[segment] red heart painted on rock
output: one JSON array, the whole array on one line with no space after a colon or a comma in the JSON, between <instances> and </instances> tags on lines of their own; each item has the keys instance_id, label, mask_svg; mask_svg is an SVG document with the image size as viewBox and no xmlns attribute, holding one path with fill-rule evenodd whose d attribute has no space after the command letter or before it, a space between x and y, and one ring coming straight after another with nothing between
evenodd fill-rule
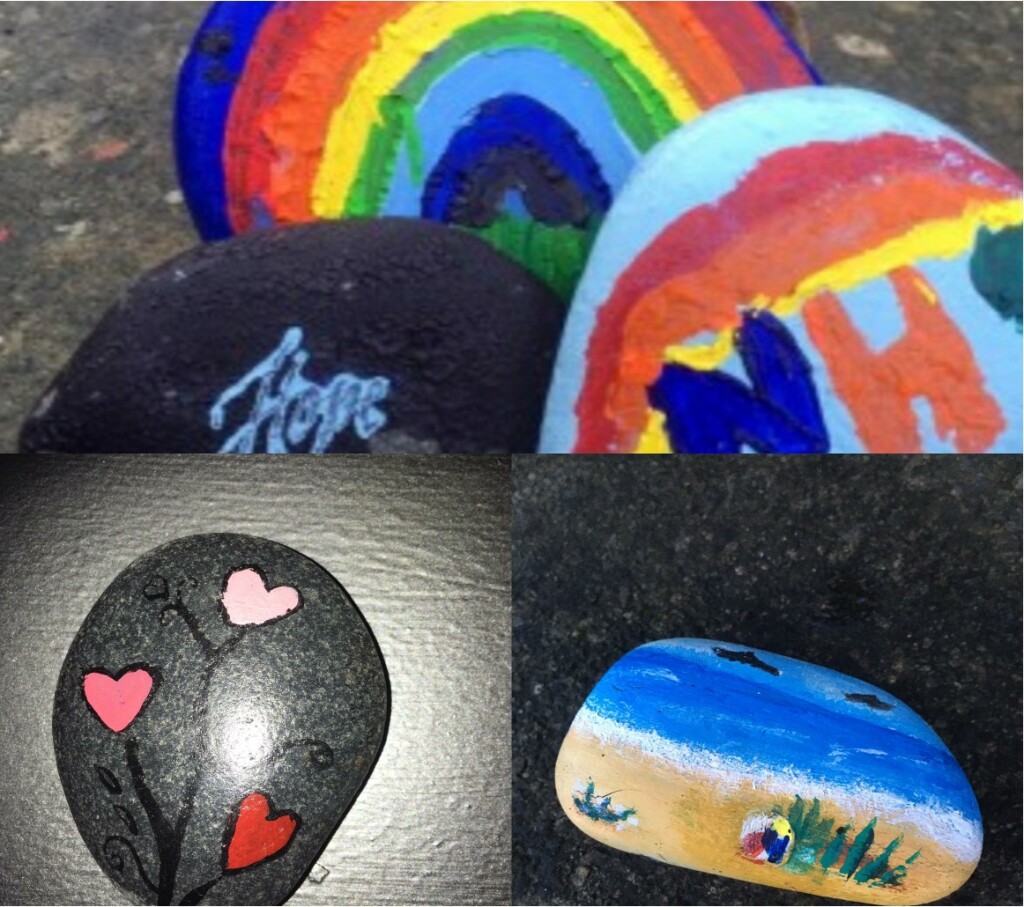
<instances>
[{"instance_id":1,"label":"red heart painted on rock","mask_svg":"<svg viewBox=\"0 0 1024 907\"><path fill-rule=\"evenodd\" d=\"M118 679L97 670L86 674L83 680L83 691L88 704L101 722L114 732L120 732L130 725L138 715L153 689L154 683L153 675L146 668L126 669Z\"/></svg>"},{"instance_id":2,"label":"red heart painted on rock","mask_svg":"<svg viewBox=\"0 0 1024 907\"><path fill-rule=\"evenodd\" d=\"M251 867L281 852L290 842L300 823L299 816L289 811L275 813L268 796L255 791L243 799L229 821L226 836L227 845L224 851L225 869L231 872Z\"/></svg>"},{"instance_id":3,"label":"red heart painted on rock","mask_svg":"<svg viewBox=\"0 0 1024 907\"><path fill-rule=\"evenodd\" d=\"M228 578L222 598L229 622L234 625L256 625L280 618L301 607L302 602L297 590L289 586L280 586L268 591L263 576L254 568L244 568L233 572Z\"/></svg>"}]
</instances>

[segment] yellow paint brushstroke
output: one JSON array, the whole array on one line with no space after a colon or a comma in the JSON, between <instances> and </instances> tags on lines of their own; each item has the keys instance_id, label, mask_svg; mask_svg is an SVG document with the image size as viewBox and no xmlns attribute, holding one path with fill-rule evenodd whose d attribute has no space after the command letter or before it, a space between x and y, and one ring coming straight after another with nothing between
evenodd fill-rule
<instances>
[{"instance_id":1,"label":"yellow paint brushstroke","mask_svg":"<svg viewBox=\"0 0 1024 907\"><path fill-rule=\"evenodd\" d=\"M729 784L695 766L675 763L627 744L604 742L573 725L562 744L555 767L556 795L567 817L583 833L609 847L685 867L758 884L825 897L872 904L919 905L944 897L962 885L972 873L978 860L965 861L960 854L965 842L954 837L938 840L904 812L879 810L869 796L853 806L821 797L821 815L860 830L874 818L876 843L903 837L893 865L916 851L922 851L899 886L858 884L835 871L791 872L773 864L752 862L744 857L739 842L743 822L752 814L770 814L793 797L792 782L780 775L756 780L738 778ZM581 813L572 800L578 784L594 781L600 792L614 791L620 804L636 810L637 825L596 822ZM877 857L878 845L868 853Z\"/></svg>"},{"instance_id":2,"label":"yellow paint brushstroke","mask_svg":"<svg viewBox=\"0 0 1024 907\"><path fill-rule=\"evenodd\" d=\"M953 260L974 247L978 230L983 226L996 231L1021 224L1024 219L1024 204L1019 198L1009 201L985 204L970 203L960 218L934 221L918 225L904 235L813 275L799 285L794 293L789 296L773 300L762 297L753 302L756 308L769 308L776 314L782 317L798 313L805 302L824 292L839 294L853 289L868 281L900 269L913 266L927 259Z\"/></svg>"},{"instance_id":3,"label":"yellow paint brushstroke","mask_svg":"<svg viewBox=\"0 0 1024 907\"><path fill-rule=\"evenodd\" d=\"M921 277L914 277L914 283L921 295L931 306L935 306L939 305L940 301L936 293L930 284Z\"/></svg>"},{"instance_id":4,"label":"yellow paint brushstroke","mask_svg":"<svg viewBox=\"0 0 1024 907\"><path fill-rule=\"evenodd\" d=\"M749 304L752 309L766 309L783 318L798 315L806 302L824 292L841 294L897 270L915 265L929 259L953 260L973 248L980 228L985 227L993 231L1018 226L1024 221L1024 201L1014 199L996 203L970 203L960 218L933 221L916 226L905 234L879 246L812 275L799 284L794 293L778 299L760 295ZM690 347L673 345L665 349L665 361L684 364L703 371L717 371L736 351L732 331L723 333L714 344ZM922 291L933 304L940 305L941 301L929 285L922 285Z\"/></svg>"},{"instance_id":5,"label":"yellow paint brushstroke","mask_svg":"<svg viewBox=\"0 0 1024 907\"><path fill-rule=\"evenodd\" d=\"M706 344L680 345L668 347L665 352L665 361L669 364L684 365L697 370L706 371L712 371L718 368L732 353L734 349L734 333L731 329L720 333L712 343Z\"/></svg>"},{"instance_id":6,"label":"yellow paint brushstroke","mask_svg":"<svg viewBox=\"0 0 1024 907\"><path fill-rule=\"evenodd\" d=\"M379 102L403 82L423 57L440 47L456 31L482 19L530 10L555 14L586 28L612 46L619 48L644 74L680 122L687 122L702 112L675 71L654 46L643 28L618 3L554 2L535 0L531 2L421 2L400 19L385 26L378 36L378 46L354 80L344 100L332 116L320 168L314 185L312 205L316 216L327 219L340 217L356 180L361 158L360 152L366 145L373 126L382 123Z\"/></svg>"},{"instance_id":7,"label":"yellow paint brushstroke","mask_svg":"<svg viewBox=\"0 0 1024 907\"><path fill-rule=\"evenodd\" d=\"M634 452L638 454L657 455L670 454L674 453L669 440L666 428L666 417L663 413L652 410L649 415L648 423L642 435Z\"/></svg>"}]
</instances>

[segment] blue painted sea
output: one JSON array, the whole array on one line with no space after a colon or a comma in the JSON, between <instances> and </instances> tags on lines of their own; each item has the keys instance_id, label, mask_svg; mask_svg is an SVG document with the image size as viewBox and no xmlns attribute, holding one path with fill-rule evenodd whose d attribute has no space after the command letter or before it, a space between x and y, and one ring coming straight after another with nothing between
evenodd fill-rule
<instances>
[{"instance_id":1,"label":"blue painted sea","mask_svg":"<svg viewBox=\"0 0 1024 907\"><path fill-rule=\"evenodd\" d=\"M977 804L960 767L941 740L915 712L883 690L844 675L806 663L733 644L699 640L671 640L642 646L620 659L598 683L584 709L633 732L653 733L672 743L783 774L798 773L850 792L863 786L923 806L958 811L967 821L980 822Z\"/></svg>"}]
</instances>

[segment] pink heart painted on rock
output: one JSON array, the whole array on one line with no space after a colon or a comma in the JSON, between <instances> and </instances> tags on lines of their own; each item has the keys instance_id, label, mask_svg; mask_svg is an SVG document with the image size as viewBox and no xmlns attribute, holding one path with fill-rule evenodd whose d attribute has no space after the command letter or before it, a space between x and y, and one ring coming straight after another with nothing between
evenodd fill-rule
<instances>
[{"instance_id":1,"label":"pink heart painted on rock","mask_svg":"<svg viewBox=\"0 0 1024 907\"><path fill-rule=\"evenodd\" d=\"M289 586L279 586L269 591L261 574L256 569L246 568L233 572L228 578L222 598L229 622L234 625L259 625L285 616L301 606L301 600L297 590Z\"/></svg>"},{"instance_id":2,"label":"pink heart painted on rock","mask_svg":"<svg viewBox=\"0 0 1024 907\"><path fill-rule=\"evenodd\" d=\"M153 689L153 676L144 668L126 670L118 679L98 671L87 673L83 680L83 691L88 704L101 722L114 732L120 732L130 725L138 715Z\"/></svg>"}]
</instances>

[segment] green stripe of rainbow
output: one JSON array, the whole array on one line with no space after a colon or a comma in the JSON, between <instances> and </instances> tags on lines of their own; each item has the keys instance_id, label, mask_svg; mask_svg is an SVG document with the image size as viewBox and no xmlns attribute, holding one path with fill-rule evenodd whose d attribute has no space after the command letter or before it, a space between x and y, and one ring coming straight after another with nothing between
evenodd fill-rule
<instances>
[{"instance_id":1,"label":"green stripe of rainbow","mask_svg":"<svg viewBox=\"0 0 1024 907\"><path fill-rule=\"evenodd\" d=\"M276 223L380 212L397 154L413 128L416 105L437 81L468 57L509 47L534 46L552 50L602 88L622 130L642 153L677 126L713 105L752 90L813 82L813 75L760 3L649 3L549 2L537 0L529 3L492 2L356 3L280 4L262 26L233 99L226 139L226 181L233 225L239 233L253 225L253 200Z\"/></svg>"}]
</instances>

